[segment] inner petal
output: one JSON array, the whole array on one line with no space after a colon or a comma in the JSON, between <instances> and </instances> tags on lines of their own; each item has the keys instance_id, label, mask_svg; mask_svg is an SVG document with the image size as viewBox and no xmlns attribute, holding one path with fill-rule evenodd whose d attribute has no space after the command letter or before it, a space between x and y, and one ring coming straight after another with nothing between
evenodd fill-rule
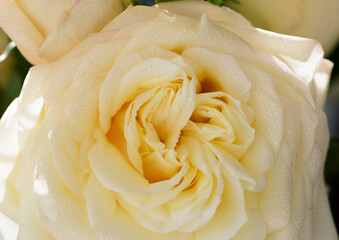
<instances>
[{"instance_id":1,"label":"inner petal","mask_svg":"<svg viewBox=\"0 0 339 240\"><path fill-rule=\"evenodd\" d=\"M193 111L194 106L195 86L195 81L184 77L159 85L148 91L138 96L130 105L126 113L125 126L124 130L127 143L127 151L130 158L134 156L139 156L142 166L141 166L144 177L151 183L169 179L177 173L182 166L182 160L179 160L175 148L180 137L182 128L186 125ZM135 161L131 158L131 162Z\"/></svg>"},{"instance_id":2,"label":"inner petal","mask_svg":"<svg viewBox=\"0 0 339 240\"><path fill-rule=\"evenodd\" d=\"M176 159L176 155L173 150L168 152L167 153L164 157L161 152L158 151L150 153L142 157L143 163L144 177L151 183L169 179L174 175L180 170L180 166L177 161Z\"/></svg>"},{"instance_id":3,"label":"inner petal","mask_svg":"<svg viewBox=\"0 0 339 240\"><path fill-rule=\"evenodd\" d=\"M166 96L160 101L158 106L154 113L153 113L151 121L158 134L159 138L164 141L168 148L174 148L178 141L180 136L181 130L187 123L193 111L194 107L194 101L195 92L194 81L189 81L186 79L181 83L177 83L172 87L168 90Z\"/></svg>"},{"instance_id":4,"label":"inner petal","mask_svg":"<svg viewBox=\"0 0 339 240\"><path fill-rule=\"evenodd\" d=\"M112 119L111 121L111 125L110 129L107 134L107 139L108 137L109 142L118 147L118 148L124 156L127 160L128 159L128 155L127 151L126 140L124 136L124 124L126 112L129 105L125 104L117 113Z\"/></svg>"},{"instance_id":5,"label":"inner petal","mask_svg":"<svg viewBox=\"0 0 339 240\"><path fill-rule=\"evenodd\" d=\"M233 98L221 92L216 92L212 93L204 93L196 95L196 104L195 109L188 123L183 130L183 135L192 137L215 144L222 146L227 152L237 159L240 159L253 141L254 135L254 130L251 126L252 122L251 109Z\"/></svg>"}]
</instances>

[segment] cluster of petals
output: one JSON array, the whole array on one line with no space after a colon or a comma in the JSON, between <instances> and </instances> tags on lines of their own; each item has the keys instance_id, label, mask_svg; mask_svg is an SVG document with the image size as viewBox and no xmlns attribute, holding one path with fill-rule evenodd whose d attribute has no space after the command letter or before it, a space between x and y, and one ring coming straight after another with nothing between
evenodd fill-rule
<instances>
[{"instance_id":1,"label":"cluster of petals","mask_svg":"<svg viewBox=\"0 0 339 240\"><path fill-rule=\"evenodd\" d=\"M130 7L109 23L100 32L91 34L65 55L52 63L34 66L27 76L21 95L10 106L0 122L0 210L19 224L18 239L70 240L137 239L199 240L252 239L284 240L289 239L335 239L335 232L328 205L322 171L328 145L328 129L323 107L332 63L323 59L323 50L317 41L278 34L255 28L239 14L227 8L220 8L202 1L164 2L152 7Z\"/></svg>"}]
</instances>

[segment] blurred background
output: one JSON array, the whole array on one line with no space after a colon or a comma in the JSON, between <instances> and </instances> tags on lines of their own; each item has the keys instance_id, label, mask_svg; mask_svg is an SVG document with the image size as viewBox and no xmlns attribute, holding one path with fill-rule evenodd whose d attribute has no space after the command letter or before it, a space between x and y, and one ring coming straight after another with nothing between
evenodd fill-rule
<instances>
[{"instance_id":1,"label":"blurred background","mask_svg":"<svg viewBox=\"0 0 339 240\"><path fill-rule=\"evenodd\" d=\"M325 166L325 180L328 185L329 197L333 215L338 233L339 227L339 43L330 56L326 57L334 63L334 67L332 73L329 89L327 101L325 107L325 111L328 117L330 132L331 136L330 145Z\"/></svg>"},{"instance_id":2,"label":"blurred background","mask_svg":"<svg viewBox=\"0 0 339 240\"><path fill-rule=\"evenodd\" d=\"M328 188L330 202L337 229L339 229L339 46L337 45L336 49L327 58L331 60L334 64L329 90L327 102L325 108L328 117L331 136L330 146L325 167L325 177ZM6 54L1 54L8 45L10 41L0 28L0 108L0 115L1 117L8 106L19 94L25 77L29 69L32 65L25 60L17 49L18 48L13 48L6 58Z\"/></svg>"}]
</instances>

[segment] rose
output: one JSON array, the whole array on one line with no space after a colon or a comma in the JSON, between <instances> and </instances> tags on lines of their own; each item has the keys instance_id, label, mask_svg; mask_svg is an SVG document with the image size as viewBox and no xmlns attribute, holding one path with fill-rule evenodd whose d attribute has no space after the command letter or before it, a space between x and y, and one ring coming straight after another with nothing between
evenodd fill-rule
<instances>
[{"instance_id":1,"label":"rose","mask_svg":"<svg viewBox=\"0 0 339 240\"><path fill-rule=\"evenodd\" d=\"M156 7L131 7L111 22L99 33L91 35L57 62L33 67L27 77L20 97L12 103L0 123L0 154L3 182L0 186L1 211L19 223L19 239L228 239L337 239L328 205L322 171L328 143L328 129L325 115L322 111L331 63L323 59L323 52L317 41L281 35L254 28L241 16L227 8L220 8L201 1L163 3Z\"/></svg>"},{"instance_id":2,"label":"rose","mask_svg":"<svg viewBox=\"0 0 339 240\"><path fill-rule=\"evenodd\" d=\"M1 198L4 212L20 223L19 237L40 239L89 239L110 239L114 238L139 239L218 239L241 238L262 239L268 236L274 239L318 238L335 239L335 234L328 209L322 174L322 167L327 148L328 134L323 113L321 109L330 64L323 60L320 46L314 41L284 36L254 29L243 19L233 12L198 2L179 2L160 5L170 13L154 8L137 7L129 9L107 26L101 33L91 36L73 51L56 63L35 67L31 70L20 98L13 103L1 121L1 164L7 165L6 184Z\"/></svg>"},{"instance_id":3,"label":"rose","mask_svg":"<svg viewBox=\"0 0 339 240\"><path fill-rule=\"evenodd\" d=\"M123 10L124 7L121 0L107 0L103 1L91 0L60 0L56 1L34 0L0 0L0 25L15 43L25 57L33 64L38 64L53 61L66 53L90 33L99 31L111 20Z\"/></svg>"},{"instance_id":4,"label":"rose","mask_svg":"<svg viewBox=\"0 0 339 240\"><path fill-rule=\"evenodd\" d=\"M321 1L317 0L310 0L306 1L302 0L280 0L276 1L264 0L239 0L240 4L230 3L230 6L250 20L255 26L269 30L281 33L304 37L316 39L321 43L324 49L327 54L331 52L337 43L339 38L339 1L335 0L325 0Z\"/></svg>"}]
</instances>

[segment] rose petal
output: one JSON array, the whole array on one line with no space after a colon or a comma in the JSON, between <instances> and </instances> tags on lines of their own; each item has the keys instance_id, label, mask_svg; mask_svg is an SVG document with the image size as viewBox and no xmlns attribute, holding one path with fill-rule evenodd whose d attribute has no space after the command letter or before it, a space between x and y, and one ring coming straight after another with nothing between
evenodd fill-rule
<instances>
[{"instance_id":1,"label":"rose petal","mask_svg":"<svg viewBox=\"0 0 339 240\"><path fill-rule=\"evenodd\" d=\"M148 48L140 53L132 53L121 59L119 61L109 72L101 88L99 108L100 114L100 126L107 132L109 128L111 118L122 106L125 102L132 100L132 96L142 89L147 89L154 86L156 84L167 81L171 79L177 79L179 75L184 77L185 75L177 64L166 60L177 56L177 55L168 51L159 48L151 49L153 48Z\"/></svg>"},{"instance_id":2,"label":"rose petal","mask_svg":"<svg viewBox=\"0 0 339 240\"><path fill-rule=\"evenodd\" d=\"M113 145L108 143L103 134L97 129L95 135L98 141L90 148L88 155L91 166L97 178L107 189L122 193L133 193L152 194L164 191L178 184L188 169L188 164L184 164L180 171L174 176L171 179L151 184L131 166L128 163L128 162L118 149Z\"/></svg>"},{"instance_id":3,"label":"rose petal","mask_svg":"<svg viewBox=\"0 0 339 240\"><path fill-rule=\"evenodd\" d=\"M17 4L14 0L2 0L0 3L1 4L0 13L1 22L1 26L6 33L13 39L17 39L16 44L22 53L29 61L39 63L43 63L45 62L38 57L38 51L39 47L43 40L42 34L38 31L34 25L26 15L22 12ZM16 19L15 23L12 19Z\"/></svg>"},{"instance_id":4,"label":"rose petal","mask_svg":"<svg viewBox=\"0 0 339 240\"><path fill-rule=\"evenodd\" d=\"M239 231L235 236L233 239L235 240L254 239L265 239L267 234L266 229L266 225L262 217L258 212L258 197L255 193L247 191L245 191L245 196L246 210L248 217L248 221Z\"/></svg>"},{"instance_id":5,"label":"rose petal","mask_svg":"<svg viewBox=\"0 0 339 240\"><path fill-rule=\"evenodd\" d=\"M221 201L215 214L208 224L196 232L196 240L209 239L221 240L226 239L231 239L241 227L245 224L247 220L247 216L246 212L244 208L244 200L243 191L240 183L234 175L230 172L227 169L223 168L224 184L224 189Z\"/></svg>"},{"instance_id":6,"label":"rose petal","mask_svg":"<svg viewBox=\"0 0 339 240\"><path fill-rule=\"evenodd\" d=\"M328 80L333 66L332 62L326 60L322 60L319 65L314 76L313 82L315 86L316 91L315 96L315 100L317 108L322 109L323 109L326 101L326 96L328 88L329 82Z\"/></svg>"},{"instance_id":7,"label":"rose petal","mask_svg":"<svg viewBox=\"0 0 339 240\"><path fill-rule=\"evenodd\" d=\"M171 3L161 2L157 4L161 9L165 9L173 13L191 17L197 19L199 19L202 15L207 13L208 17L217 22L226 22L242 26L243 25L247 26L251 26L251 23L241 15L234 11L232 11L228 8L224 7L220 8L215 8L214 6L203 1L196 2L193 5L191 1L177 1L179 2ZM187 11L188 8L191 11Z\"/></svg>"},{"instance_id":8,"label":"rose petal","mask_svg":"<svg viewBox=\"0 0 339 240\"><path fill-rule=\"evenodd\" d=\"M91 173L87 187L87 204L88 212L91 224L95 232L104 240L110 240L115 238L128 239L142 239L155 240L159 239L170 240L193 240L195 236L191 233L185 233L173 232L165 234L156 233L145 229L135 222L125 210L116 203L116 199L113 192L111 192L105 188L103 186L95 177L92 173Z\"/></svg>"},{"instance_id":9,"label":"rose petal","mask_svg":"<svg viewBox=\"0 0 339 240\"><path fill-rule=\"evenodd\" d=\"M46 230L41 227L41 223L39 218L35 215L25 203L26 202L21 202L20 209L19 229L17 239L20 240L33 240L38 239L51 240L55 240ZM13 238L9 238L7 239L11 239Z\"/></svg>"},{"instance_id":10,"label":"rose petal","mask_svg":"<svg viewBox=\"0 0 339 240\"><path fill-rule=\"evenodd\" d=\"M49 61L51 61L63 55L83 39L90 33L96 32L100 31L103 27L123 10L122 5L120 1L107 1L85 0L81 0L68 11L63 14L65 15L60 15L58 24L55 24L54 28L50 29L50 33L45 40L39 50L39 54Z\"/></svg>"},{"instance_id":11,"label":"rose petal","mask_svg":"<svg viewBox=\"0 0 339 240\"><path fill-rule=\"evenodd\" d=\"M49 150L46 149L38 158L34 171L34 187L37 200L39 204L39 216L42 226L57 239L59 238L76 239L97 239L89 224L86 207L83 203L73 198L64 187L54 167Z\"/></svg>"},{"instance_id":12,"label":"rose petal","mask_svg":"<svg viewBox=\"0 0 339 240\"><path fill-rule=\"evenodd\" d=\"M251 87L251 83L243 72L238 63L236 58L230 55L209 51L205 49L199 48L187 48L183 53L183 57L190 59L197 67L203 70L205 74L204 78L208 78L202 82L202 91L210 92L211 91L221 91L226 93L231 96L240 101L247 102L250 92ZM204 89L204 85L206 85L206 89ZM214 85L216 89L213 89Z\"/></svg>"}]
</instances>

